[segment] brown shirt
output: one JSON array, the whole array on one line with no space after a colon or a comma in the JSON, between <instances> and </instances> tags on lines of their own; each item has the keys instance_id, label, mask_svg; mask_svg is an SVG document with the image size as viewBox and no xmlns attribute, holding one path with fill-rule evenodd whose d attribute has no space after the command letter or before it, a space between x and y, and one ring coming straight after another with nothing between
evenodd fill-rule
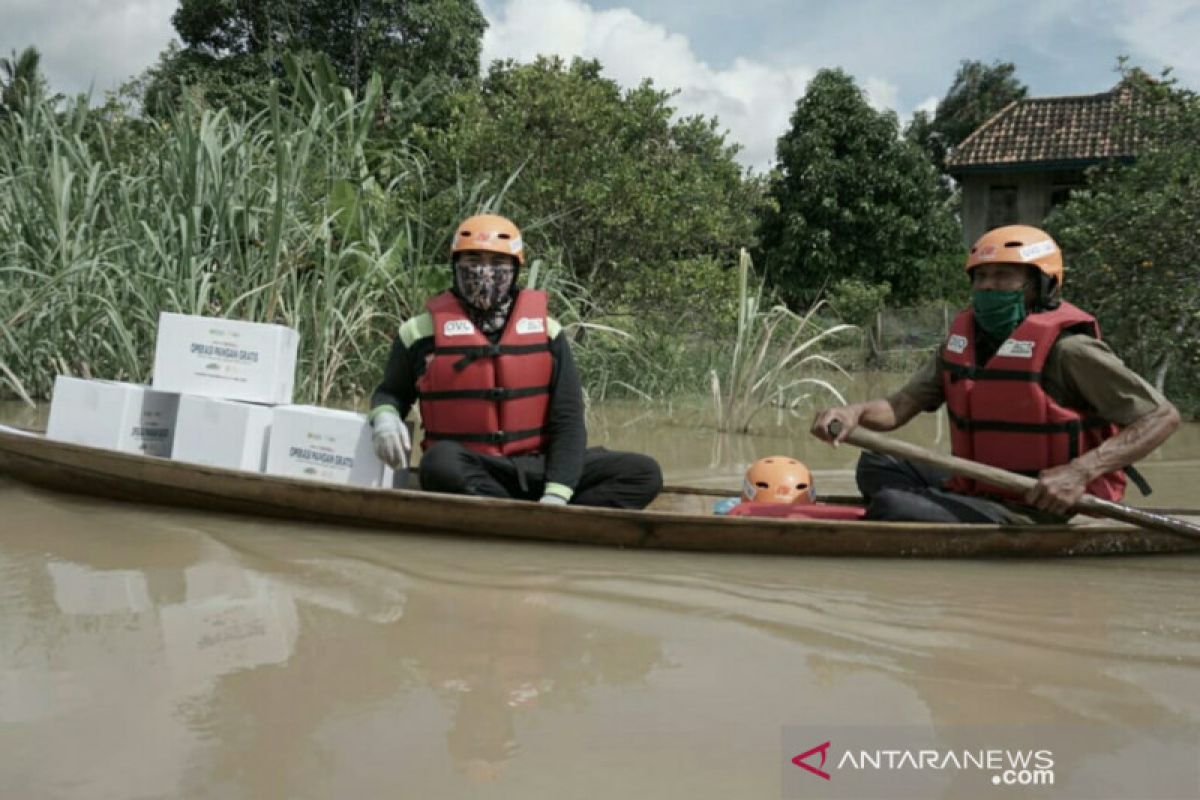
<instances>
[{"instance_id":1,"label":"brown shirt","mask_svg":"<svg viewBox=\"0 0 1200 800\"><path fill-rule=\"evenodd\" d=\"M1047 394L1059 404L1124 427L1167 403L1165 397L1123 363L1105 343L1084 334L1060 336L1047 355L1043 373L1043 385ZM941 354L940 349L899 391L913 400L923 411L930 412L941 406L945 399L940 376Z\"/></svg>"}]
</instances>

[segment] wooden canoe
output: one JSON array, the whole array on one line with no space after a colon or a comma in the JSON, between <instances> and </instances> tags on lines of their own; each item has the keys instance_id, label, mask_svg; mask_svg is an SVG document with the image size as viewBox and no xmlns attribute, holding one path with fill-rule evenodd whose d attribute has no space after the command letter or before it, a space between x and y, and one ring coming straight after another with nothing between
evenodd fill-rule
<instances>
[{"instance_id":1,"label":"wooden canoe","mask_svg":"<svg viewBox=\"0 0 1200 800\"><path fill-rule=\"evenodd\" d=\"M1083 524L1024 527L799 520L715 516L711 505L730 493L669 486L647 511L547 506L529 502L437 494L415 490L363 489L189 464L155 457L110 451L45 439L39 432L0 426L0 474L45 488L131 502L415 533L545 541L635 548L777 555L941 558L1067 556L1195 552L1200 550L1200 541L1114 523L1089 520ZM1181 512L1195 521L1200 511Z\"/></svg>"}]
</instances>

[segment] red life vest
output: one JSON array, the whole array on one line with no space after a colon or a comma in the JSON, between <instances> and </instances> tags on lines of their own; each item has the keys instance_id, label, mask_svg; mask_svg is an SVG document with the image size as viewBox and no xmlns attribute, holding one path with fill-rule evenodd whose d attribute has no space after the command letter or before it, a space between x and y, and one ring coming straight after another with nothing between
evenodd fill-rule
<instances>
[{"instance_id":1,"label":"red life vest","mask_svg":"<svg viewBox=\"0 0 1200 800\"><path fill-rule=\"evenodd\" d=\"M1055 309L1031 314L1024 319L984 367L976 366L974 311L967 309L956 316L942 351L941 381L951 424L952 453L961 457L1032 476L1041 470L1065 464L1117 433L1115 425L1058 404L1043 390L1042 375L1046 359L1057 338L1067 329L1078 328L1098 339L1101 335L1095 318L1065 301ZM1113 502L1122 498L1127 480L1120 471L1099 476L1085 488L1088 493ZM955 476L946 487L964 493L1015 497L999 488Z\"/></svg>"},{"instance_id":2,"label":"red life vest","mask_svg":"<svg viewBox=\"0 0 1200 800\"><path fill-rule=\"evenodd\" d=\"M426 434L421 447L427 450L439 440L458 441L471 450L487 455L510 455L542 451L547 447L546 429L553 364L548 333L547 297L544 291L523 290L518 293L501 336L495 345L474 326L457 297L449 291L430 299L426 305L433 319L434 349L417 384L422 422Z\"/></svg>"},{"instance_id":3,"label":"red life vest","mask_svg":"<svg viewBox=\"0 0 1200 800\"><path fill-rule=\"evenodd\" d=\"M767 517L776 518L854 521L863 519L865 512L864 507L818 503L772 503L743 501L729 510L726 515L733 516Z\"/></svg>"}]
</instances>

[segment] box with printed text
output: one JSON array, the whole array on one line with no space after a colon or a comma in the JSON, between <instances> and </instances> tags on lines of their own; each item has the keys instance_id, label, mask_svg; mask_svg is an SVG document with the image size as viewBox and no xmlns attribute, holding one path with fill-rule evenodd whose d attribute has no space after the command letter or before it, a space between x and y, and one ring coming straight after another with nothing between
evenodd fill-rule
<instances>
[{"instance_id":1,"label":"box with printed text","mask_svg":"<svg viewBox=\"0 0 1200 800\"><path fill-rule=\"evenodd\" d=\"M186 315L164 312L159 315L152 386L158 390L223 399L268 404L288 404L292 401L299 337L295 330L284 326Z\"/></svg>"},{"instance_id":2,"label":"box with printed text","mask_svg":"<svg viewBox=\"0 0 1200 800\"><path fill-rule=\"evenodd\" d=\"M378 459L373 450L371 428L363 415L348 411L300 405L275 407L274 411L271 440L268 450L266 473L365 487L391 487L393 483L392 471Z\"/></svg>"},{"instance_id":3,"label":"box with printed text","mask_svg":"<svg viewBox=\"0 0 1200 800\"><path fill-rule=\"evenodd\" d=\"M46 435L49 439L120 451L167 457L171 455L179 398L176 394L153 390L145 386L111 381L82 379L59 375L55 381Z\"/></svg>"}]
</instances>

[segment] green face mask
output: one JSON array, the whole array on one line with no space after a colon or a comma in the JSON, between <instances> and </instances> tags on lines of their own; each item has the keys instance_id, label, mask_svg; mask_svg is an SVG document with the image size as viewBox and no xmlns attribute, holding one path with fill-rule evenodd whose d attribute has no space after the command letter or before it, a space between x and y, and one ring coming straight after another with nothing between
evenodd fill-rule
<instances>
[{"instance_id":1,"label":"green face mask","mask_svg":"<svg viewBox=\"0 0 1200 800\"><path fill-rule=\"evenodd\" d=\"M978 290L972 292L972 302L975 318L982 330L994 339L1001 340L1007 338L1026 316L1025 293L1023 289L1017 290Z\"/></svg>"}]
</instances>

